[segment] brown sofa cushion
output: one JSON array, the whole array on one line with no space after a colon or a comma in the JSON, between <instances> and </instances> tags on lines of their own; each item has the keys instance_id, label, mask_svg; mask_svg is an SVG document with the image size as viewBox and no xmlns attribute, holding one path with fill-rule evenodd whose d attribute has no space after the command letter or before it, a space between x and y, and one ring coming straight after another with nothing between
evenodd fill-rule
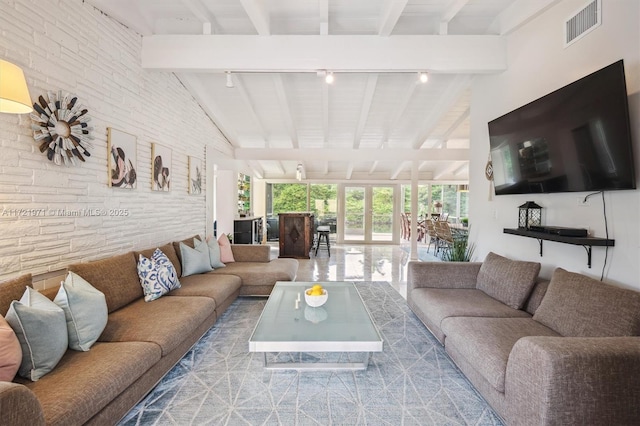
<instances>
[{"instance_id":1,"label":"brown sofa cushion","mask_svg":"<svg viewBox=\"0 0 640 426\"><path fill-rule=\"evenodd\" d=\"M232 275L227 275L197 274L181 278L181 288L172 291L167 295L174 296L199 296L211 298L215 301L215 309L222 305L230 296L237 293L241 286L242 282L239 277Z\"/></svg>"},{"instance_id":2,"label":"brown sofa cushion","mask_svg":"<svg viewBox=\"0 0 640 426\"><path fill-rule=\"evenodd\" d=\"M442 329L446 335L446 351L452 350L462 357L499 392L505 392L505 379L508 359L514 345L520 338L528 336L559 336L556 332L529 318L486 318L450 317L442 320Z\"/></svg>"},{"instance_id":3,"label":"brown sofa cushion","mask_svg":"<svg viewBox=\"0 0 640 426\"><path fill-rule=\"evenodd\" d=\"M490 296L515 309L521 309L526 301L534 285L540 269L540 263L534 262L518 261L509 259L490 252L485 259L478 273L477 284L477 288L483 291Z\"/></svg>"},{"instance_id":4,"label":"brown sofa cushion","mask_svg":"<svg viewBox=\"0 0 640 426\"><path fill-rule=\"evenodd\" d=\"M105 294L108 310L110 313L138 299L143 297L143 291L138 277L136 260L133 251L125 254L113 256L105 259L84 263L70 265L68 269L79 275L87 281L94 287Z\"/></svg>"},{"instance_id":5,"label":"brown sofa cushion","mask_svg":"<svg viewBox=\"0 0 640 426\"><path fill-rule=\"evenodd\" d=\"M535 314L533 319L553 329L564 336L577 337L599 337L636 336L640 335L640 293L606 284L581 274L569 272L561 268L557 268L554 273L545 296Z\"/></svg>"},{"instance_id":6,"label":"brown sofa cushion","mask_svg":"<svg viewBox=\"0 0 640 426\"><path fill-rule=\"evenodd\" d=\"M0 315L5 316L13 300L20 300L26 289L26 287L32 287L32 274L26 274L0 284Z\"/></svg>"},{"instance_id":7,"label":"brown sofa cushion","mask_svg":"<svg viewBox=\"0 0 640 426\"><path fill-rule=\"evenodd\" d=\"M297 259L275 259L268 263L258 262L236 262L228 263L225 268L221 268L208 273L213 274L235 275L241 278L243 286L260 286L267 285L274 286L276 281L293 281L296 276L298 265ZM245 294L253 294L251 293L242 293Z\"/></svg>"},{"instance_id":8,"label":"brown sofa cushion","mask_svg":"<svg viewBox=\"0 0 640 426\"><path fill-rule=\"evenodd\" d=\"M142 298L110 314L107 325L99 340L105 342L128 342L135 341L156 343L161 348L163 357L173 350L195 329L215 314L215 302L211 298L194 296L186 297L164 297L147 303Z\"/></svg>"},{"instance_id":9,"label":"brown sofa cushion","mask_svg":"<svg viewBox=\"0 0 640 426\"><path fill-rule=\"evenodd\" d=\"M16 379L35 393L43 408L47 425L80 425L86 423L94 414L102 409L160 360L160 348L154 344L142 342L125 342L121 343L97 343L87 352L68 350L54 370L36 382L31 382L24 379Z\"/></svg>"},{"instance_id":10,"label":"brown sofa cushion","mask_svg":"<svg viewBox=\"0 0 640 426\"><path fill-rule=\"evenodd\" d=\"M175 251L173 243L168 243L158 248L165 254L176 270L177 275L179 278L182 274L181 267L181 263L179 258ZM151 258L156 248L153 248L134 252L136 261L137 262L140 254L149 259Z\"/></svg>"}]
</instances>

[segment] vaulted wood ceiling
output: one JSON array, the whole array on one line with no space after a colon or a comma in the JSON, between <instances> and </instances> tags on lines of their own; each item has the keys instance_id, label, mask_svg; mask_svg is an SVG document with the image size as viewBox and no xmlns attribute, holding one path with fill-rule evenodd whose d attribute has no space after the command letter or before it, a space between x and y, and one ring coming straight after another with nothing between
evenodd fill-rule
<instances>
[{"instance_id":1,"label":"vaulted wood ceiling","mask_svg":"<svg viewBox=\"0 0 640 426\"><path fill-rule=\"evenodd\" d=\"M418 161L419 179L463 183L468 181L470 132L470 85L475 74L503 72L507 62L504 36L560 0L88 0L92 5L143 35L141 64L148 70L173 71L198 101L235 149L235 159L241 167L251 170L256 177L271 179L295 178L296 166L302 163L306 180L403 180L411 177L412 161ZM419 83L419 72L428 71L429 82ZM333 73L336 81L327 85L323 75Z\"/></svg>"}]
</instances>

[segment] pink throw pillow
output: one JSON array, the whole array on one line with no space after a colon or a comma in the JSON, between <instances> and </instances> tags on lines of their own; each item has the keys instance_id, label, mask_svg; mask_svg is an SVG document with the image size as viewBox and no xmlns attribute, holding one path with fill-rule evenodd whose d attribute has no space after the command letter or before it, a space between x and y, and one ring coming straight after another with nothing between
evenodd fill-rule
<instances>
[{"instance_id":1,"label":"pink throw pillow","mask_svg":"<svg viewBox=\"0 0 640 426\"><path fill-rule=\"evenodd\" d=\"M6 321L3 316L0 315L0 381L12 381L18 370L22 361L22 352L20 344L14 331Z\"/></svg>"},{"instance_id":2,"label":"pink throw pillow","mask_svg":"<svg viewBox=\"0 0 640 426\"><path fill-rule=\"evenodd\" d=\"M218 239L218 243L220 248L220 259L222 263L228 263L235 262L229 240L226 234L222 234Z\"/></svg>"}]
</instances>

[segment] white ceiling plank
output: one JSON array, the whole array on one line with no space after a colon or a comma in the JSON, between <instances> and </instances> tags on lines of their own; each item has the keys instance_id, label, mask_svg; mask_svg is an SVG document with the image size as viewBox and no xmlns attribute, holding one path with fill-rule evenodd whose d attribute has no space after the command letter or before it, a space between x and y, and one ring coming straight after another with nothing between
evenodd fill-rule
<instances>
[{"instance_id":1,"label":"white ceiling plank","mask_svg":"<svg viewBox=\"0 0 640 426\"><path fill-rule=\"evenodd\" d=\"M416 149L420 148L430 136L438 122L451 108L460 97L464 90L468 89L471 81L470 76L466 75L457 75L443 93L436 101L436 105L439 105L438 109L427 117L421 130L417 137L413 141L412 146Z\"/></svg>"},{"instance_id":2,"label":"white ceiling plank","mask_svg":"<svg viewBox=\"0 0 640 426\"><path fill-rule=\"evenodd\" d=\"M409 0L386 0L383 5L382 8L383 13L381 14L378 35L384 37L390 36L407 4Z\"/></svg>"},{"instance_id":3,"label":"white ceiling plank","mask_svg":"<svg viewBox=\"0 0 640 426\"><path fill-rule=\"evenodd\" d=\"M441 17L440 22L450 22L459 12L465 5L469 3L469 0L455 0L445 11Z\"/></svg>"},{"instance_id":4,"label":"white ceiling plank","mask_svg":"<svg viewBox=\"0 0 640 426\"><path fill-rule=\"evenodd\" d=\"M402 162L401 162L392 173L390 176L391 181L392 180L396 180L402 171L403 172L406 167L408 162L406 161Z\"/></svg>"},{"instance_id":5,"label":"white ceiling plank","mask_svg":"<svg viewBox=\"0 0 640 426\"><path fill-rule=\"evenodd\" d=\"M321 86L322 100L322 131L324 144L326 145L329 139L329 113L330 115L329 106L329 89L331 85L325 82L324 79L318 79L318 84L322 85Z\"/></svg>"},{"instance_id":6,"label":"white ceiling plank","mask_svg":"<svg viewBox=\"0 0 640 426\"><path fill-rule=\"evenodd\" d=\"M367 80L359 117L356 129L354 136L353 147L355 150L359 147L361 138L367 121L378 81L378 74L368 74Z\"/></svg>"},{"instance_id":7,"label":"white ceiling plank","mask_svg":"<svg viewBox=\"0 0 640 426\"><path fill-rule=\"evenodd\" d=\"M462 175L466 173L468 176L469 166L469 162L464 162L466 163L461 164L458 168L453 171L453 174L456 176Z\"/></svg>"},{"instance_id":8,"label":"white ceiling plank","mask_svg":"<svg viewBox=\"0 0 640 426\"><path fill-rule=\"evenodd\" d=\"M445 133L440 136L439 139L442 139L441 144L447 141L452 133L456 131L456 130L470 115L470 108L468 107L463 112L456 120L445 132Z\"/></svg>"},{"instance_id":9,"label":"white ceiling plank","mask_svg":"<svg viewBox=\"0 0 640 426\"><path fill-rule=\"evenodd\" d=\"M490 27L495 32L497 32L501 35L508 35L528 22L540 15L548 9L563 0L516 0L498 15Z\"/></svg>"},{"instance_id":10,"label":"white ceiling plank","mask_svg":"<svg viewBox=\"0 0 640 426\"><path fill-rule=\"evenodd\" d=\"M226 118L222 108L215 102L214 97L207 95L207 89L198 77L192 74L177 74L176 76L189 91L192 95L226 138L230 146L235 147L238 140L237 134L233 128L227 125L230 121Z\"/></svg>"},{"instance_id":11,"label":"white ceiling plank","mask_svg":"<svg viewBox=\"0 0 640 426\"><path fill-rule=\"evenodd\" d=\"M328 175L330 171L329 166L329 161L325 161L322 166L323 168L322 174L324 175Z\"/></svg>"},{"instance_id":12,"label":"white ceiling plank","mask_svg":"<svg viewBox=\"0 0 640 426\"><path fill-rule=\"evenodd\" d=\"M263 179L265 175L265 173L258 161L247 161L247 163L249 167L252 171L254 176L259 179Z\"/></svg>"},{"instance_id":13,"label":"white ceiling plank","mask_svg":"<svg viewBox=\"0 0 640 426\"><path fill-rule=\"evenodd\" d=\"M283 167L282 162L278 161L276 161L275 160L274 165L278 170L278 172L282 175L284 175L286 172L285 168Z\"/></svg>"},{"instance_id":14,"label":"white ceiling plank","mask_svg":"<svg viewBox=\"0 0 640 426\"><path fill-rule=\"evenodd\" d=\"M320 35L324 36L328 35L328 23L329 9L328 0L319 0L319 13L320 31Z\"/></svg>"},{"instance_id":15,"label":"white ceiling plank","mask_svg":"<svg viewBox=\"0 0 640 426\"><path fill-rule=\"evenodd\" d=\"M469 149L414 149L398 148L391 150L368 149L330 148L299 149L277 148L264 149L260 148L235 148L235 158L241 160L264 160L297 161L301 158L310 159L317 161L341 161L345 162L356 161L362 162L379 160L390 161L404 161L408 158L418 161L468 161Z\"/></svg>"},{"instance_id":16,"label":"white ceiling plank","mask_svg":"<svg viewBox=\"0 0 640 426\"><path fill-rule=\"evenodd\" d=\"M289 135L291 142L293 148L299 148L299 144L296 126L289 99L287 95L287 91L284 80L285 76L281 74L274 74L273 79L280 109L284 122L285 127Z\"/></svg>"},{"instance_id":17,"label":"white ceiling plank","mask_svg":"<svg viewBox=\"0 0 640 426\"><path fill-rule=\"evenodd\" d=\"M339 72L415 72L427 70L433 73L488 73L501 72L506 69L506 40L498 36L399 36L383 37L362 35L352 36L276 35L268 37L245 35L155 35L142 37L142 68L176 72L185 71L198 71L215 72L234 71L257 72L313 72L324 69Z\"/></svg>"},{"instance_id":18,"label":"white ceiling plank","mask_svg":"<svg viewBox=\"0 0 640 426\"><path fill-rule=\"evenodd\" d=\"M259 35L262 36L266 36L271 35L270 20L269 14L265 7L265 2L260 0L240 0L241 4Z\"/></svg>"},{"instance_id":19,"label":"white ceiling plank","mask_svg":"<svg viewBox=\"0 0 640 426\"><path fill-rule=\"evenodd\" d=\"M265 130L265 127L256 110L255 105L250 95L246 89L242 76L238 74L232 75L234 82L234 88L229 90L237 90L244 102L247 108L247 112L250 118L258 125L260 132L264 137L265 146L268 147L269 141L269 136Z\"/></svg>"},{"instance_id":20,"label":"white ceiling plank","mask_svg":"<svg viewBox=\"0 0 640 426\"><path fill-rule=\"evenodd\" d=\"M194 17L202 23L213 23L215 20L213 16L207 8L203 4L200 0L181 0L182 2L189 10L194 16Z\"/></svg>"},{"instance_id":21,"label":"white ceiling plank","mask_svg":"<svg viewBox=\"0 0 640 426\"><path fill-rule=\"evenodd\" d=\"M148 13L142 10L137 1L133 0L88 0L89 3L114 19L144 36L148 36L153 34L154 25L154 21Z\"/></svg>"},{"instance_id":22,"label":"white ceiling plank","mask_svg":"<svg viewBox=\"0 0 640 426\"><path fill-rule=\"evenodd\" d=\"M414 77L410 79L408 79L403 94L393 117L389 122L389 126L384 129L382 139L382 147L385 147L388 141L388 137L391 132L395 127L401 118L405 113L412 98L417 88Z\"/></svg>"},{"instance_id":23,"label":"white ceiling plank","mask_svg":"<svg viewBox=\"0 0 640 426\"><path fill-rule=\"evenodd\" d=\"M347 166L347 170L345 175L345 179L349 180L352 179L353 174L354 170L354 164L351 162L349 162Z\"/></svg>"},{"instance_id":24,"label":"white ceiling plank","mask_svg":"<svg viewBox=\"0 0 640 426\"><path fill-rule=\"evenodd\" d=\"M375 171L379 163L377 160L375 161L373 161L372 165L369 171L369 175L372 175Z\"/></svg>"}]
</instances>

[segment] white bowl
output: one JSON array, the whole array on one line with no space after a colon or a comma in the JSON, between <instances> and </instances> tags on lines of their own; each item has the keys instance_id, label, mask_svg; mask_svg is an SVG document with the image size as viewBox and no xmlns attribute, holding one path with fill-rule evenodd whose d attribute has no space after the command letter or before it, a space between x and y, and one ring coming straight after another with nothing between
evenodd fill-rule
<instances>
[{"instance_id":1,"label":"white bowl","mask_svg":"<svg viewBox=\"0 0 640 426\"><path fill-rule=\"evenodd\" d=\"M312 296L307 294L307 291L312 289L306 289L304 293L305 299L305 301L309 306L314 307L318 307L323 305L328 299L328 293L326 289L323 289L323 294L318 296Z\"/></svg>"}]
</instances>

